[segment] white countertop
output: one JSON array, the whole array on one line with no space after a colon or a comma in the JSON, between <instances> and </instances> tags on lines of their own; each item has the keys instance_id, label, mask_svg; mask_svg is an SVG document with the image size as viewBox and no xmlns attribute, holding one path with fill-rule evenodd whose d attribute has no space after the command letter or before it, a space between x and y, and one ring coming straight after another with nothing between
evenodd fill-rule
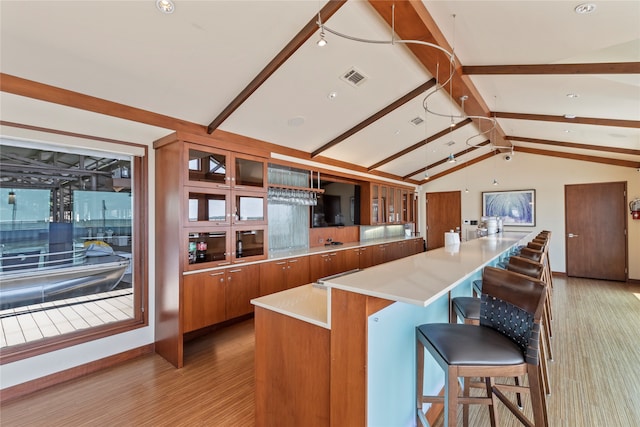
<instances>
[{"instance_id":1,"label":"white countertop","mask_svg":"<svg viewBox=\"0 0 640 427\"><path fill-rule=\"evenodd\" d=\"M444 247L375 266L347 275L328 280L323 283L329 287L380 298L417 305L426 306L483 267L511 247L516 245L530 237L531 232L505 232L473 240L449 247Z\"/></svg>"},{"instance_id":2,"label":"white countertop","mask_svg":"<svg viewBox=\"0 0 640 427\"><path fill-rule=\"evenodd\" d=\"M325 288L310 284L308 284L251 300L254 305L260 307L292 317L329 329L329 290Z\"/></svg>"},{"instance_id":3,"label":"white countertop","mask_svg":"<svg viewBox=\"0 0 640 427\"><path fill-rule=\"evenodd\" d=\"M251 300L254 305L330 329L330 294L331 288L422 306L426 306L499 256L511 247L526 243L533 235L529 232L506 232L477 239L452 246L436 249L372 267L353 273L324 281L327 290L309 284Z\"/></svg>"},{"instance_id":4,"label":"white countertop","mask_svg":"<svg viewBox=\"0 0 640 427\"><path fill-rule=\"evenodd\" d=\"M338 245L328 245L308 248L304 248L289 250L282 250L270 251L268 257L268 261L294 257L299 256L306 256L316 254L344 250L352 248L363 247L402 241L409 241L423 238L419 236L412 236L410 237L398 236L396 237L392 237L367 240L349 243L345 243Z\"/></svg>"}]
</instances>

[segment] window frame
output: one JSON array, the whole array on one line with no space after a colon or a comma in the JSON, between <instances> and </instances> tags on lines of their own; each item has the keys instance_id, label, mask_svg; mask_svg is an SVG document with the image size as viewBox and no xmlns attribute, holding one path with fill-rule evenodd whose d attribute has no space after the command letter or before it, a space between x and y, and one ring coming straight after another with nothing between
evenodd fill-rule
<instances>
[{"instance_id":1,"label":"window frame","mask_svg":"<svg viewBox=\"0 0 640 427\"><path fill-rule=\"evenodd\" d=\"M148 313L149 309L148 291L149 287L148 279L149 273L147 244L149 240L148 225L149 208L148 171L148 147L140 144L127 143L110 140L109 142L118 145L126 145L143 149L144 155L130 154L131 158L132 190L133 209L132 232L132 260L135 264L133 276L134 313L132 318L51 337L3 348L0 352L0 365L10 363L96 340L141 328L149 325ZM64 149L64 145L56 142L50 145ZM106 156L114 150L104 150ZM90 150L95 151L95 149L86 147Z\"/></svg>"}]
</instances>

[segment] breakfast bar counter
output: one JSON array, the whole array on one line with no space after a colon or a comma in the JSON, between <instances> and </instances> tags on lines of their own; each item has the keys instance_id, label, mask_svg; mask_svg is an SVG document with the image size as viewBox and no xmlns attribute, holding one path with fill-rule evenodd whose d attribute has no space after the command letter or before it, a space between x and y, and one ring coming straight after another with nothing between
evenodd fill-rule
<instances>
[{"instance_id":1,"label":"breakfast bar counter","mask_svg":"<svg viewBox=\"0 0 640 427\"><path fill-rule=\"evenodd\" d=\"M471 281L481 277L482 269L488 265L495 265L504 254L521 244L525 244L533 233L523 232L505 232L422 253L326 280L322 285L310 284L252 300L255 308L256 425L367 426L412 425L415 419L415 325L431 322L448 322L450 297L471 294ZM442 385L440 380L425 385L425 391L439 391ZM437 375L437 368L428 364L425 369Z\"/></svg>"}]
</instances>

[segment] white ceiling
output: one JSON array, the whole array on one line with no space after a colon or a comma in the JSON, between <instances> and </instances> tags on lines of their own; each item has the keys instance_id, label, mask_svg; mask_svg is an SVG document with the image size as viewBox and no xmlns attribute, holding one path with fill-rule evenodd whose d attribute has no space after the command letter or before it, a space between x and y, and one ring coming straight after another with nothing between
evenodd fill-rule
<instances>
[{"instance_id":1,"label":"white ceiling","mask_svg":"<svg viewBox=\"0 0 640 427\"><path fill-rule=\"evenodd\" d=\"M0 1L0 72L207 127L325 5L326 1L197 1L177 0L174 14L164 15L155 8L155 1ZM599 146L596 150L514 140L515 149L546 150L640 163L640 31L640 1L594 1L597 10L588 16L574 13L578 1L427 1L423 2L463 66L636 62L635 74L473 75L468 76L490 111L551 116L575 115L579 118L628 120L636 126L608 126L519 119L497 119L503 134L522 138ZM403 44L385 45L354 42L327 33L328 46L317 47L318 31L307 41L221 124L219 129L311 153L433 78L425 67ZM425 114L422 94L320 154L365 169L447 128L451 118ZM174 130L111 117L4 92L0 94L1 120L133 142L151 142ZM478 132L474 125L467 125L377 168L376 172L423 181L424 172L406 176L446 157L470 148L464 141ZM367 1L349 0L325 23L330 28L359 38L390 40L390 27ZM427 170L432 177L490 152L490 145L459 156L457 164L444 163ZM429 98L429 107L446 115L460 115L460 110L443 91ZM356 88L338 78L353 66L368 78ZM409 122L418 115L427 121L417 126ZM624 153L611 152L608 148L635 150ZM577 93L579 98L567 98L568 93Z\"/></svg>"}]
</instances>

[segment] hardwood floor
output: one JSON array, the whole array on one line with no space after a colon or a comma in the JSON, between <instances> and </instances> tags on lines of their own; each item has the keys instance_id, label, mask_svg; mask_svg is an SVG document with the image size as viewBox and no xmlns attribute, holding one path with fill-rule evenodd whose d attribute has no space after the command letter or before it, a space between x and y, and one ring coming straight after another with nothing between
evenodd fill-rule
<instances>
[{"instance_id":1,"label":"hardwood floor","mask_svg":"<svg viewBox=\"0 0 640 427\"><path fill-rule=\"evenodd\" d=\"M250 427L254 425L253 321L249 320L193 341L186 346L185 368L177 370L158 355L149 355L103 371L61 384L3 404L0 415L0 426L12 426L194 426ZM575 427L634 427L640 425L640 286L593 280L556 278L554 296L554 341L555 361L551 363L552 393L548 401L550 426ZM489 426L486 407L472 408L470 426ZM508 427L521 425L514 419L501 411L501 426Z\"/></svg>"}]
</instances>

